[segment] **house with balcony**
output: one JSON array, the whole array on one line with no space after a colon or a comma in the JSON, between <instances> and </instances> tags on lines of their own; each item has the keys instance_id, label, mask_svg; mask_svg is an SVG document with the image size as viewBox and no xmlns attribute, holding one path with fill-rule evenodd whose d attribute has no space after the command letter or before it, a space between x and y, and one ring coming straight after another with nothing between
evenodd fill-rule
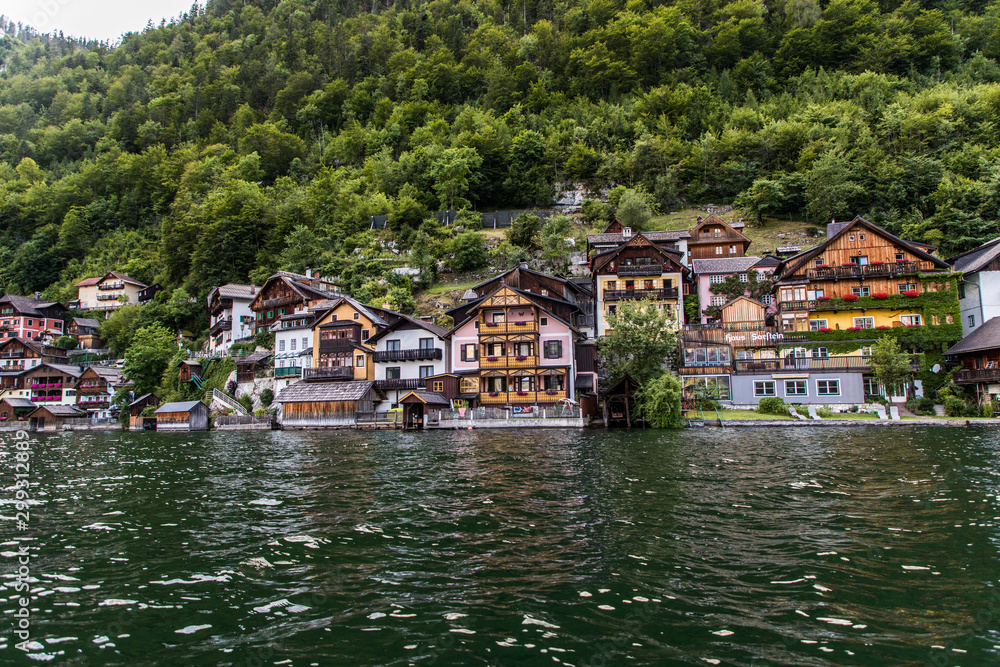
<instances>
[{"instance_id":1,"label":"house with balcony","mask_svg":"<svg viewBox=\"0 0 1000 667\"><path fill-rule=\"evenodd\" d=\"M78 290L78 299L72 305L81 310L114 310L126 305L134 305L139 303L139 293L149 287L125 274L113 271L101 276L84 279L74 285Z\"/></svg>"},{"instance_id":2,"label":"house with balcony","mask_svg":"<svg viewBox=\"0 0 1000 667\"><path fill-rule=\"evenodd\" d=\"M22 381L22 389L30 391L29 399L38 406L55 405L62 405L75 406L77 402L77 385L82 374L80 367L73 365L44 363L32 369L25 371L20 377Z\"/></svg>"},{"instance_id":3,"label":"house with balcony","mask_svg":"<svg viewBox=\"0 0 1000 667\"><path fill-rule=\"evenodd\" d=\"M595 255L619 248L633 238L637 232L625 226L616 219L610 223L602 233L587 235L587 257L591 258ZM692 234L687 230L643 231L642 233L648 240L677 255L681 263L690 266L688 242Z\"/></svg>"},{"instance_id":4,"label":"house with balcony","mask_svg":"<svg viewBox=\"0 0 1000 667\"><path fill-rule=\"evenodd\" d=\"M225 354L235 342L254 337L256 316L250 307L259 290L255 285L229 283L218 287L212 287L207 296L207 311L210 323L208 350L210 354Z\"/></svg>"},{"instance_id":5,"label":"house with balcony","mask_svg":"<svg viewBox=\"0 0 1000 667\"><path fill-rule=\"evenodd\" d=\"M715 215L710 215L703 219L699 216L697 223L690 233L690 237L687 241L688 257L690 261L701 259L718 259L743 257L752 241L738 230L743 227L742 223L728 223Z\"/></svg>"},{"instance_id":6,"label":"house with balcony","mask_svg":"<svg viewBox=\"0 0 1000 667\"><path fill-rule=\"evenodd\" d=\"M383 413L400 406L401 399L414 390L426 388L428 378L446 373L449 368L449 350L447 338L448 329L403 314L396 321L369 338L368 344L373 348L372 357L376 389L387 399L379 403L378 411Z\"/></svg>"},{"instance_id":7,"label":"house with balcony","mask_svg":"<svg viewBox=\"0 0 1000 667\"><path fill-rule=\"evenodd\" d=\"M779 325L784 332L854 331L925 326L957 325L955 318L959 315L957 277L948 263L928 253L927 246L911 243L896 236L860 217L848 223L831 223L827 228L827 239L821 245L786 259L776 269L775 290Z\"/></svg>"},{"instance_id":8,"label":"house with balcony","mask_svg":"<svg viewBox=\"0 0 1000 667\"><path fill-rule=\"evenodd\" d=\"M307 309L313 306L340 296L339 286L328 279L314 276L310 270L305 275L286 272L278 272L267 279L249 305L254 314L253 329L247 334L267 333L274 322L284 315Z\"/></svg>"},{"instance_id":9,"label":"house with balcony","mask_svg":"<svg viewBox=\"0 0 1000 667\"><path fill-rule=\"evenodd\" d=\"M684 296L688 287L691 270L684 266L679 255L663 248L646 238L645 234L637 234L619 247L595 255L591 260L592 285L595 302L595 331L597 336L603 336L608 330L608 315L616 311L621 304L642 300L654 302L661 310L667 311L674 322L680 326L684 321Z\"/></svg>"},{"instance_id":10,"label":"house with balcony","mask_svg":"<svg viewBox=\"0 0 1000 667\"><path fill-rule=\"evenodd\" d=\"M275 334L274 363L274 374L277 390L300 379L304 368L311 367L311 355L312 329L316 313L303 310L290 314L284 315L272 325L271 332Z\"/></svg>"},{"instance_id":11,"label":"house with balcony","mask_svg":"<svg viewBox=\"0 0 1000 667\"><path fill-rule=\"evenodd\" d=\"M506 407L522 412L552 405L562 399L575 397L578 371L575 355L576 344L585 339L577 329L548 310L532 294L502 286L468 310L466 319L458 323L446 336L450 346L451 372L459 378L458 387L460 396L479 406ZM592 386L596 386L596 378L591 378ZM442 389L447 384L442 377Z\"/></svg>"},{"instance_id":12,"label":"house with balcony","mask_svg":"<svg viewBox=\"0 0 1000 667\"><path fill-rule=\"evenodd\" d=\"M121 378L121 373L118 368L110 366L90 366L81 373L76 386L76 406L80 409L86 411L87 415L93 418L106 419L111 417L111 402Z\"/></svg>"},{"instance_id":13,"label":"house with balcony","mask_svg":"<svg viewBox=\"0 0 1000 667\"><path fill-rule=\"evenodd\" d=\"M7 371L22 371L29 370L43 363L65 364L68 360L68 350L36 341L20 338L7 338L0 340L0 370Z\"/></svg>"},{"instance_id":14,"label":"house with balcony","mask_svg":"<svg viewBox=\"0 0 1000 667\"><path fill-rule=\"evenodd\" d=\"M69 322L66 329L66 335L76 340L80 349L103 349L103 343L99 337L99 320L88 318L72 317Z\"/></svg>"},{"instance_id":15,"label":"house with balcony","mask_svg":"<svg viewBox=\"0 0 1000 667\"><path fill-rule=\"evenodd\" d=\"M372 357L373 347L368 343L371 338L401 317L398 313L381 308L372 307L345 295L315 305L313 310L315 314L312 329L312 368L303 370L303 379L352 379L360 381L372 381L376 380Z\"/></svg>"},{"instance_id":16,"label":"house with balcony","mask_svg":"<svg viewBox=\"0 0 1000 667\"><path fill-rule=\"evenodd\" d=\"M18 338L49 342L64 335L64 319L66 310L61 304L42 300L37 292L35 298L8 294L0 297L0 338Z\"/></svg>"},{"instance_id":17,"label":"house with balcony","mask_svg":"<svg viewBox=\"0 0 1000 667\"><path fill-rule=\"evenodd\" d=\"M994 317L976 327L965 337L946 351L946 356L952 361L961 364L961 369L952 376L956 384L974 390L980 403L987 399L1000 400L1000 335L1000 317Z\"/></svg>"},{"instance_id":18,"label":"house with balcony","mask_svg":"<svg viewBox=\"0 0 1000 667\"><path fill-rule=\"evenodd\" d=\"M724 283L733 275L739 276L740 282L749 284L752 276L759 280L770 280L778 263L773 256L762 258L754 256L714 259L696 259L692 261L693 273L697 291L701 323L707 324L715 320L710 314L728 302L729 298L714 292L713 287ZM771 294L763 296L762 302L772 313L776 311Z\"/></svg>"},{"instance_id":19,"label":"house with balcony","mask_svg":"<svg viewBox=\"0 0 1000 667\"><path fill-rule=\"evenodd\" d=\"M963 274L958 285L959 302L963 336L968 336L975 328L992 319L1000 316L1000 236L974 249L948 259L954 270Z\"/></svg>"}]
</instances>

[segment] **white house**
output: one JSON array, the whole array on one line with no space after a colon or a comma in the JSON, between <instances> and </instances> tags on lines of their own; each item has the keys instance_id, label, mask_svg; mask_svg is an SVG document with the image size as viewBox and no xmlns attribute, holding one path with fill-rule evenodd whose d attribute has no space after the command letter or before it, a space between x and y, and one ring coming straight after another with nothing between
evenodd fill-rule
<instances>
[{"instance_id":1,"label":"white house","mask_svg":"<svg viewBox=\"0 0 1000 667\"><path fill-rule=\"evenodd\" d=\"M957 270L964 274L959 283L959 299L963 332L963 337L967 336L975 329L987 321L1000 316L1000 236L974 249L947 260Z\"/></svg>"},{"instance_id":2,"label":"white house","mask_svg":"<svg viewBox=\"0 0 1000 667\"><path fill-rule=\"evenodd\" d=\"M302 378L302 368L311 366L311 350L312 328L315 318L315 313L302 309L294 313L283 315L271 325L270 330L275 335L274 364L275 392Z\"/></svg>"},{"instance_id":3,"label":"white house","mask_svg":"<svg viewBox=\"0 0 1000 667\"><path fill-rule=\"evenodd\" d=\"M212 288L207 297L207 308L210 321L210 333L208 347L209 353L226 353L234 342L254 336L254 315L249 306L259 290L255 285L229 284Z\"/></svg>"},{"instance_id":4,"label":"white house","mask_svg":"<svg viewBox=\"0 0 1000 667\"><path fill-rule=\"evenodd\" d=\"M401 316L398 320L369 339L368 344L374 347L373 358L376 388L388 398L376 406L377 412L385 412L392 408L399 407L399 400L411 391L425 386L425 378L447 372L449 368L448 346L444 337L447 333L445 328L407 316Z\"/></svg>"}]
</instances>

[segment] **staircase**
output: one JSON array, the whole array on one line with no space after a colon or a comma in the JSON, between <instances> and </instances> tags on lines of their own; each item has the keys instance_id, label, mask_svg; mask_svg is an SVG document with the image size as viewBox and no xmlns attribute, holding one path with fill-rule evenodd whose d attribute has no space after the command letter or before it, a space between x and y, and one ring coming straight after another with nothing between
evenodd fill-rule
<instances>
[{"instance_id":1,"label":"staircase","mask_svg":"<svg viewBox=\"0 0 1000 667\"><path fill-rule=\"evenodd\" d=\"M213 404L217 402L230 409L236 414L245 416L249 415L244 406L237 401L226 394L213 387L211 396Z\"/></svg>"}]
</instances>

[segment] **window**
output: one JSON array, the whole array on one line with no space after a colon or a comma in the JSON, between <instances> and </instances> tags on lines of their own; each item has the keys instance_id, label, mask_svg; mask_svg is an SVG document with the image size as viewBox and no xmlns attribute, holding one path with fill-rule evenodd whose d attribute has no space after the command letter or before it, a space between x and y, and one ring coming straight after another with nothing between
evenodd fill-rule
<instances>
[{"instance_id":1,"label":"window","mask_svg":"<svg viewBox=\"0 0 1000 667\"><path fill-rule=\"evenodd\" d=\"M368 340L370 337L370 329L363 329L361 333L361 337L362 341Z\"/></svg>"},{"instance_id":2,"label":"window","mask_svg":"<svg viewBox=\"0 0 1000 667\"><path fill-rule=\"evenodd\" d=\"M863 234L859 234L859 239L860 241L864 241L865 239L865 234L861 233Z\"/></svg>"},{"instance_id":3,"label":"window","mask_svg":"<svg viewBox=\"0 0 1000 667\"><path fill-rule=\"evenodd\" d=\"M874 321L874 317L855 317L853 319L854 327L858 328L867 329L871 329L875 328Z\"/></svg>"},{"instance_id":4,"label":"window","mask_svg":"<svg viewBox=\"0 0 1000 667\"><path fill-rule=\"evenodd\" d=\"M308 348L308 338L303 336L302 341L302 349L305 350Z\"/></svg>"},{"instance_id":5,"label":"window","mask_svg":"<svg viewBox=\"0 0 1000 667\"><path fill-rule=\"evenodd\" d=\"M685 378L684 392L686 396L706 396L714 399L727 401L731 400L730 385L730 380L729 376L690 376Z\"/></svg>"},{"instance_id":6,"label":"window","mask_svg":"<svg viewBox=\"0 0 1000 667\"><path fill-rule=\"evenodd\" d=\"M617 306L615 305L609 305L608 308L608 315L613 314L617 312Z\"/></svg>"},{"instance_id":7,"label":"window","mask_svg":"<svg viewBox=\"0 0 1000 667\"><path fill-rule=\"evenodd\" d=\"M850 264L854 265L863 266L868 265L868 256L858 256L850 257Z\"/></svg>"},{"instance_id":8,"label":"window","mask_svg":"<svg viewBox=\"0 0 1000 667\"><path fill-rule=\"evenodd\" d=\"M479 393L479 382L478 378L473 377L469 378L461 378L459 390L461 394L475 394Z\"/></svg>"},{"instance_id":9,"label":"window","mask_svg":"<svg viewBox=\"0 0 1000 667\"><path fill-rule=\"evenodd\" d=\"M504 356L506 354L505 345L502 343L489 343L485 345L486 351L487 356L494 357Z\"/></svg>"},{"instance_id":10,"label":"window","mask_svg":"<svg viewBox=\"0 0 1000 667\"><path fill-rule=\"evenodd\" d=\"M564 390L565 384L565 380L564 376L549 375L549 376L542 376L542 386L543 390L560 391Z\"/></svg>"},{"instance_id":11,"label":"window","mask_svg":"<svg viewBox=\"0 0 1000 667\"><path fill-rule=\"evenodd\" d=\"M921 315L917 314L911 314L907 315L901 315L900 320L904 325L909 326L920 326L922 323L922 319Z\"/></svg>"},{"instance_id":12,"label":"window","mask_svg":"<svg viewBox=\"0 0 1000 667\"><path fill-rule=\"evenodd\" d=\"M331 321L334 322L338 321L338 316L337 314L333 314L331 317Z\"/></svg>"},{"instance_id":13,"label":"window","mask_svg":"<svg viewBox=\"0 0 1000 667\"><path fill-rule=\"evenodd\" d=\"M427 366L419 366L419 378L424 379L433 375L434 375L434 368L431 364Z\"/></svg>"},{"instance_id":14,"label":"window","mask_svg":"<svg viewBox=\"0 0 1000 667\"><path fill-rule=\"evenodd\" d=\"M736 350L736 360L754 360L753 351L751 350L739 349L741 350Z\"/></svg>"},{"instance_id":15,"label":"window","mask_svg":"<svg viewBox=\"0 0 1000 667\"><path fill-rule=\"evenodd\" d=\"M617 289L617 281L611 280L612 281L607 281L605 284L605 289L613 291Z\"/></svg>"},{"instance_id":16,"label":"window","mask_svg":"<svg viewBox=\"0 0 1000 667\"><path fill-rule=\"evenodd\" d=\"M817 394L820 396L840 396L840 389L839 380L817 380Z\"/></svg>"},{"instance_id":17,"label":"window","mask_svg":"<svg viewBox=\"0 0 1000 667\"><path fill-rule=\"evenodd\" d=\"M807 396L807 382L804 380L785 380L785 395L789 397L798 396Z\"/></svg>"},{"instance_id":18,"label":"window","mask_svg":"<svg viewBox=\"0 0 1000 667\"><path fill-rule=\"evenodd\" d=\"M865 297L870 296L870 287L866 286L862 286L858 287L852 287L852 293L857 296L861 297Z\"/></svg>"},{"instance_id":19,"label":"window","mask_svg":"<svg viewBox=\"0 0 1000 667\"><path fill-rule=\"evenodd\" d=\"M720 274L714 274L710 276L710 284L717 284L725 282L725 276Z\"/></svg>"},{"instance_id":20,"label":"window","mask_svg":"<svg viewBox=\"0 0 1000 667\"><path fill-rule=\"evenodd\" d=\"M754 396L759 397L775 396L775 381L754 381Z\"/></svg>"},{"instance_id":21,"label":"window","mask_svg":"<svg viewBox=\"0 0 1000 667\"><path fill-rule=\"evenodd\" d=\"M854 234L850 234L849 237L848 236L850 242L854 242L855 240L855 236Z\"/></svg>"},{"instance_id":22,"label":"window","mask_svg":"<svg viewBox=\"0 0 1000 667\"><path fill-rule=\"evenodd\" d=\"M810 320L809 325L809 331L818 331L822 329L828 329L828 319L816 319L814 320Z\"/></svg>"},{"instance_id":23,"label":"window","mask_svg":"<svg viewBox=\"0 0 1000 667\"><path fill-rule=\"evenodd\" d=\"M912 284L906 283L908 284L898 284L898 293L903 294L904 292L917 291L917 284Z\"/></svg>"},{"instance_id":24,"label":"window","mask_svg":"<svg viewBox=\"0 0 1000 667\"><path fill-rule=\"evenodd\" d=\"M761 297L761 302L766 306L767 306L771 305L772 301L772 297L770 294L766 294Z\"/></svg>"},{"instance_id":25,"label":"window","mask_svg":"<svg viewBox=\"0 0 1000 667\"><path fill-rule=\"evenodd\" d=\"M825 293L824 289L819 288L815 288L807 291L807 297L809 300L813 300L824 297Z\"/></svg>"},{"instance_id":26,"label":"window","mask_svg":"<svg viewBox=\"0 0 1000 667\"><path fill-rule=\"evenodd\" d=\"M419 350L433 350L433 338L419 338Z\"/></svg>"},{"instance_id":27,"label":"window","mask_svg":"<svg viewBox=\"0 0 1000 667\"><path fill-rule=\"evenodd\" d=\"M711 296L711 306L722 306L725 304L726 300L725 296Z\"/></svg>"},{"instance_id":28,"label":"window","mask_svg":"<svg viewBox=\"0 0 1000 667\"><path fill-rule=\"evenodd\" d=\"M562 357L562 341L546 341L544 344L544 355L546 359L557 359Z\"/></svg>"},{"instance_id":29,"label":"window","mask_svg":"<svg viewBox=\"0 0 1000 667\"><path fill-rule=\"evenodd\" d=\"M958 288L959 299L962 299L966 298L965 287L965 285L963 281L959 281Z\"/></svg>"},{"instance_id":30,"label":"window","mask_svg":"<svg viewBox=\"0 0 1000 667\"><path fill-rule=\"evenodd\" d=\"M464 361L469 362L478 360L478 344L465 344L461 346L461 360Z\"/></svg>"},{"instance_id":31,"label":"window","mask_svg":"<svg viewBox=\"0 0 1000 667\"><path fill-rule=\"evenodd\" d=\"M869 346L865 346L860 349L862 357L871 357L873 352L873 347Z\"/></svg>"},{"instance_id":32,"label":"window","mask_svg":"<svg viewBox=\"0 0 1000 667\"><path fill-rule=\"evenodd\" d=\"M359 320L360 316L360 314L356 312L354 313L353 314L353 319L355 320Z\"/></svg>"},{"instance_id":33,"label":"window","mask_svg":"<svg viewBox=\"0 0 1000 667\"><path fill-rule=\"evenodd\" d=\"M279 352L284 352L285 350L285 342L284 340L280 340L278 344L279 350Z\"/></svg>"},{"instance_id":34,"label":"window","mask_svg":"<svg viewBox=\"0 0 1000 667\"><path fill-rule=\"evenodd\" d=\"M811 354L812 358L819 359L824 359L829 358L828 349L829 348L821 347L811 349Z\"/></svg>"},{"instance_id":35,"label":"window","mask_svg":"<svg viewBox=\"0 0 1000 667\"><path fill-rule=\"evenodd\" d=\"M749 282L747 273L742 273L740 274L739 275L739 282L743 283L747 283Z\"/></svg>"},{"instance_id":36,"label":"window","mask_svg":"<svg viewBox=\"0 0 1000 667\"><path fill-rule=\"evenodd\" d=\"M815 266L819 267L824 265L824 261L822 257L817 257L815 260Z\"/></svg>"},{"instance_id":37,"label":"window","mask_svg":"<svg viewBox=\"0 0 1000 667\"><path fill-rule=\"evenodd\" d=\"M716 254L719 255L723 254L723 250L721 246L716 246Z\"/></svg>"},{"instance_id":38,"label":"window","mask_svg":"<svg viewBox=\"0 0 1000 667\"><path fill-rule=\"evenodd\" d=\"M439 393L444 391L444 382L440 380L435 380L432 384L432 391Z\"/></svg>"},{"instance_id":39,"label":"window","mask_svg":"<svg viewBox=\"0 0 1000 667\"><path fill-rule=\"evenodd\" d=\"M689 348L685 350L685 366L710 365L727 365L731 362L730 349L727 345L718 347L703 347Z\"/></svg>"},{"instance_id":40,"label":"window","mask_svg":"<svg viewBox=\"0 0 1000 667\"><path fill-rule=\"evenodd\" d=\"M540 320L540 325L543 326L547 326L548 324L548 318L546 317L541 317Z\"/></svg>"},{"instance_id":41,"label":"window","mask_svg":"<svg viewBox=\"0 0 1000 667\"><path fill-rule=\"evenodd\" d=\"M386 340L386 351L399 351L401 348L401 342L397 339L392 340Z\"/></svg>"},{"instance_id":42,"label":"window","mask_svg":"<svg viewBox=\"0 0 1000 667\"><path fill-rule=\"evenodd\" d=\"M63 324L61 321L55 321L54 324L55 328L60 329L62 328Z\"/></svg>"},{"instance_id":43,"label":"window","mask_svg":"<svg viewBox=\"0 0 1000 667\"><path fill-rule=\"evenodd\" d=\"M877 396L881 395L881 390L878 381L873 377L863 377L863 388L865 396Z\"/></svg>"},{"instance_id":44,"label":"window","mask_svg":"<svg viewBox=\"0 0 1000 667\"><path fill-rule=\"evenodd\" d=\"M806 287L796 287L794 288L782 288L780 291L780 297L782 302L797 301L802 301L806 300Z\"/></svg>"},{"instance_id":45,"label":"window","mask_svg":"<svg viewBox=\"0 0 1000 667\"><path fill-rule=\"evenodd\" d=\"M505 322L505 312L493 312L491 315L491 323L501 323Z\"/></svg>"},{"instance_id":46,"label":"window","mask_svg":"<svg viewBox=\"0 0 1000 667\"><path fill-rule=\"evenodd\" d=\"M736 254L737 250L736 246L735 245L731 245L729 249L729 253L732 254Z\"/></svg>"},{"instance_id":47,"label":"window","mask_svg":"<svg viewBox=\"0 0 1000 667\"><path fill-rule=\"evenodd\" d=\"M968 317L968 326L971 328L975 326L975 316L970 314Z\"/></svg>"},{"instance_id":48,"label":"window","mask_svg":"<svg viewBox=\"0 0 1000 667\"><path fill-rule=\"evenodd\" d=\"M365 355L356 355L355 364L357 368L365 368Z\"/></svg>"},{"instance_id":49,"label":"window","mask_svg":"<svg viewBox=\"0 0 1000 667\"><path fill-rule=\"evenodd\" d=\"M401 367L387 367L385 370L385 379L389 380L396 379L400 379L401 375Z\"/></svg>"},{"instance_id":50,"label":"window","mask_svg":"<svg viewBox=\"0 0 1000 667\"><path fill-rule=\"evenodd\" d=\"M902 252L896 252L895 255L895 261L900 262L905 261L905 254Z\"/></svg>"},{"instance_id":51,"label":"window","mask_svg":"<svg viewBox=\"0 0 1000 667\"><path fill-rule=\"evenodd\" d=\"M31 319L27 319L25 325L31 327L29 326L33 326L33 322Z\"/></svg>"}]
</instances>

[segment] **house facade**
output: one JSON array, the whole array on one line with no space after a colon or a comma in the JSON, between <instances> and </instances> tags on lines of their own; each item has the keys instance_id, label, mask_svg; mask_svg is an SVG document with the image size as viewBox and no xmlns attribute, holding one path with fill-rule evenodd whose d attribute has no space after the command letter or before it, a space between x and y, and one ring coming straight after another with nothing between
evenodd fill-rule
<instances>
[{"instance_id":1,"label":"house facade","mask_svg":"<svg viewBox=\"0 0 1000 667\"><path fill-rule=\"evenodd\" d=\"M638 234L620 247L596 255L591 259L592 282L595 305L595 332L597 336L604 336L609 329L608 316L622 304L638 300L654 301L661 310L668 311L673 321L679 325L684 322L684 297L690 270L681 263L680 257L662 248L646 238L644 234Z\"/></svg>"},{"instance_id":2,"label":"house facade","mask_svg":"<svg viewBox=\"0 0 1000 667\"><path fill-rule=\"evenodd\" d=\"M78 366L60 364L45 363L26 371L21 376L21 389L30 391L28 398L37 405L62 405L75 406L77 402L77 385L82 373Z\"/></svg>"},{"instance_id":3,"label":"house facade","mask_svg":"<svg viewBox=\"0 0 1000 667\"><path fill-rule=\"evenodd\" d=\"M255 285L229 283L210 290L207 297L207 310L210 322L208 349L210 353L226 353L234 342L250 338L254 335L256 316L249 306L259 291Z\"/></svg>"},{"instance_id":4,"label":"house facade","mask_svg":"<svg viewBox=\"0 0 1000 667\"><path fill-rule=\"evenodd\" d=\"M303 367L311 367L311 355L312 327L316 314L305 309L291 314L284 315L272 325L271 331L275 336L274 361L274 376L279 389L301 378Z\"/></svg>"},{"instance_id":5,"label":"house facade","mask_svg":"<svg viewBox=\"0 0 1000 667\"><path fill-rule=\"evenodd\" d=\"M719 259L694 259L692 264L698 299L701 324L707 324L716 319L711 316L711 309L716 309L725 305L729 298L723 295L715 294L713 288L734 275L739 276L740 282L749 283L752 271L759 280L771 280L777 262L772 263L755 256ZM774 313L773 300L770 294L765 294L762 299L763 304Z\"/></svg>"},{"instance_id":6,"label":"house facade","mask_svg":"<svg viewBox=\"0 0 1000 667\"><path fill-rule=\"evenodd\" d=\"M687 241L690 260L707 259L718 259L743 257L751 242L749 238L742 234L736 227L740 223L728 223L717 216L711 215L706 218L698 220Z\"/></svg>"},{"instance_id":7,"label":"house facade","mask_svg":"<svg viewBox=\"0 0 1000 667\"><path fill-rule=\"evenodd\" d=\"M973 329L971 333L946 351L946 356L961 365L961 369L953 375L953 379L956 384L974 390L980 402L987 399L1000 400L1000 317L994 317Z\"/></svg>"},{"instance_id":8,"label":"house facade","mask_svg":"<svg viewBox=\"0 0 1000 667\"><path fill-rule=\"evenodd\" d=\"M310 272L305 275L284 272L280 272L268 278L252 300L249 307L254 314L253 329L250 335L268 332L275 321L287 314L294 313L339 296L339 287L331 281L313 276Z\"/></svg>"},{"instance_id":9,"label":"house facade","mask_svg":"<svg viewBox=\"0 0 1000 667\"><path fill-rule=\"evenodd\" d=\"M968 336L975 328L992 319L1000 316L1000 236L974 249L948 260L953 266L954 270L963 274L958 286L961 319L963 336Z\"/></svg>"},{"instance_id":10,"label":"house facade","mask_svg":"<svg viewBox=\"0 0 1000 667\"><path fill-rule=\"evenodd\" d=\"M403 316L371 337L368 342L373 349L372 356L376 388L387 398L378 405L378 412L383 413L400 406L400 400L413 390L426 388L427 378L445 373L449 370L450 351L446 337L448 331L442 327L407 316Z\"/></svg>"},{"instance_id":11,"label":"house facade","mask_svg":"<svg viewBox=\"0 0 1000 667\"><path fill-rule=\"evenodd\" d=\"M66 310L61 304L41 300L36 293L36 298L8 294L0 297L0 338L21 338L49 342L64 335L64 318Z\"/></svg>"},{"instance_id":12,"label":"house facade","mask_svg":"<svg viewBox=\"0 0 1000 667\"><path fill-rule=\"evenodd\" d=\"M632 239L637 232L624 226L620 221L614 220L602 233L587 235L587 255L588 259L594 256L620 247ZM688 243L692 234L687 230L641 232L647 239L667 250L676 253L683 264L689 266L690 253Z\"/></svg>"},{"instance_id":13,"label":"house facade","mask_svg":"<svg viewBox=\"0 0 1000 667\"><path fill-rule=\"evenodd\" d=\"M315 316L312 329L312 369L304 370L304 377L327 377L331 379L351 379L359 381L375 381L375 372L371 356L373 350L368 341L379 332L398 319L399 315L390 311L369 306L349 297L342 296L336 299L326 301L315 307Z\"/></svg>"},{"instance_id":14,"label":"house facade","mask_svg":"<svg viewBox=\"0 0 1000 667\"><path fill-rule=\"evenodd\" d=\"M469 312L467 318L448 333L452 373L459 377L459 394L478 405L504 407L523 410L532 406L547 406L574 396L576 375L575 344L584 338L579 331L547 310L528 295L508 287L501 287L490 296L478 302Z\"/></svg>"},{"instance_id":15,"label":"house facade","mask_svg":"<svg viewBox=\"0 0 1000 667\"><path fill-rule=\"evenodd\" d=\"M279 393L275 401L280 406L279 419L283 429L314 428L341 428L353 426L361 420L372 420L375 413L375 406L379 399L372 381L319 382L301 381L288 386Z\"/></svg>"},{"instance_id":16,"label":"house facade","mask_svg":"<svg viewBox=\"0 0 1000 667\"><path fill-rule=\"evenodd\" d=\"M117 385L121 378L121 373L118 368L107 366L92 366L85 369L81 375L76 387L76 404L79 409L84 410L92 418L106 419L111 417L111 401L117 390Z\"/></svg>"},{"instance_id":17,"label":"house facade","mask_svg":"<svg viewBox=\"0 0 1000 667\"><path fill-rule=\"evenodd\" d=\"M76 340L80 349L102 349L103 343L99 337L99 320L88 318L72 317L67 326L66 335Z\"/></svg>"},{"instance_id":18,"label":"house facade","mask_svg":"<svg viewBox=\"0 0 1000 667\"><path fill-rule=\"evenodd\" d=\"M35 341L19 338L9 338L0 340L0 371L25 371L47 362L52 363L65 363L68 359L68 351L62 348Z\"/></svg>"},{"instance_id":19,"label":"house facade","mask_svg":"<svg viewBox=\"0 0 1000 667\"><path fill-rule=\"evenodd\" d=\"M125 305L134 305L140 302L139 293L149 287L125 274L113 271L102 276L85 279L73 285L78 288L78 300L74 305L81 310L111 310L119 308Z\"/></svg>"}]
</instances>

